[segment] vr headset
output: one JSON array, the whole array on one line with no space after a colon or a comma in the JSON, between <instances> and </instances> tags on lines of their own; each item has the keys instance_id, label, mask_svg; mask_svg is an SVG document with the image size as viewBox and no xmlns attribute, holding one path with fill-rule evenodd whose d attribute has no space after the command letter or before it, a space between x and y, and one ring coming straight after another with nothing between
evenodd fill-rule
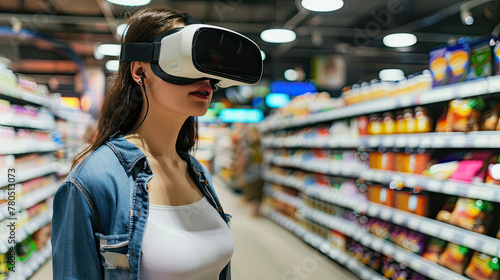
<instances>
[{"instance_id":1,"label":"vr headset","mask_svg":"<svg viewBox=\"0 0 500 280\"><path fill-rule=\"evenodd\" d=\"M155 75L172 84L183 85L191 84L198 81L209 79L213 88L215 83L222 88L237 85L255 84L260 81L262 74L262 61L260 49L252 40L236 32L220 27L203 24L190 24L188 19L187 26L170 30L158 36L153 43L123 43L121 47L120 61L136 61L149 62Z\"/></svg>"}]
</instances>

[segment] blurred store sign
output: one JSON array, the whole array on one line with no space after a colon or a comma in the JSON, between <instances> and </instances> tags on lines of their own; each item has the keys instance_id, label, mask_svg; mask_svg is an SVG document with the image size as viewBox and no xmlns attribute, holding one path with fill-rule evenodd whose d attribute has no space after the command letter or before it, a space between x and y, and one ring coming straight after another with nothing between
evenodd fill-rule
<instances>
[{"instance_id":1,"label":"blurred store sign","mask_svg":"<svg viewBox=\"0 0 500 280\"><path fill-rule=\"evenodd\" d=\"M316 93L317 89L313 82L291 82L279 81L275 81L270 84L270 91L276 93L282 93L286 94L290 96L296 96L301 95L307 93Z\"/></svg>"},{"instance_id":2,"label":"blurred store sign","mask_svg":"<svg viewBox=\"0 0 500 280\"><path fill-rule=\"evenodd\" d=\"M290 96L286 94L280 93L271 93L266 96L266 103L268 107L273 108L280 108L286 106L290 101Z\"/></svg>"},{"instance_id":3,"label":"blurred store sign","mask_svg":"<svg viewBox=\"0 0 500 280\"><path fill-rule=\"evenodd\" d=\"M256 123L261 122L264 116L262 111L255 109L225 109L220 112L220 116L219 116L221 121L227 123Z\"/></svg>"}]
</instances>

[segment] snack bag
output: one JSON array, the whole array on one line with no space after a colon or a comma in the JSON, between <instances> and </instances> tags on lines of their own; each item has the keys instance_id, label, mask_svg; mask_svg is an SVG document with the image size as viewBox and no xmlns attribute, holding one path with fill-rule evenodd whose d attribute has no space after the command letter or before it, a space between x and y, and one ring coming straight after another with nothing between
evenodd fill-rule
<instances>
[{"instance_id":1,"label":"snack bag","mask_svg":"<svg viewBox=\"0 0 500 280\"><path fill-rule=\"evenodd\" d=\"M470 99L458 99L450 101L446 120L448 127L445 131L454 131L461 132L478 131L480 127L480 113L484 106L484 102L482 98L474 98Z\"/></svg>"},{"instance_id":2,"label":"snack bag","mask_svg":"<svg viewBox=\"0 0 500 280\"><path fill-rule=\"evenodd\" d=\"M433 87L436 87L448 84L450 72L447 66L447 62L445 56L446 51L446 47L442 48L436 49L429 53L429 67L431 71L433 78Z\"/></svg>"},{"instance_id":3,"label":"snack bag","mask_svg":"<svg viewBox=\"0 0 500 280\"><path fill-rule=\"evenodd\" d=\"M499 266L499 261L498 257L492 257L488 255L479 252L475 252L466 270L465 269L465 274L470 278L474 280L495 280L498 278Z\"/></svg>"},{"instance_id":4,"label":"snack bag","mask_svg":"<svg viewBox=\"0 0 500 280\"><path fill-rule=\"evenodd\" d=\"M414 279L410 278L411 271L407 266L406 264L399 264L396 269L396 271L393 276L392 279L395 280L407 280Z\"/></svg>"},{"instance_id":5,"label":"snack bag","mask_svg":"<svg viewBox=\"0 0 500 280\"><path fill-rule=\"evenodd\" d=\"M468 198L459 198L456 204L455 208L451 214L449 222L460 227L483 234L486 233L488 227L491 221L491 214L493 211L493 204L490 202L481 200L477 200Z\"/></svg>"},{"instance_id":6,"label":"snack bag","mask_svg":"<svg viewBox=\"0 0 500 280\"><path fill-rule=\"evenodd\" d=\"M391 279L396 272L396 271L398 267L398 263L395 262L392 258L385 256L383 259L382 271L382 275L387 278L390 279Z\"/></svg>"},{"instance_id":7,"label":"snack bag","mask_svg":"<svg viewBox=\"0 0 500 280\"><path fill-rule=\"evenodd\" d=\"M446 241L436 238L431 238L425 252L422 256L422 257L431 261L435 263L438 263L439 257L445 248L446 244Z\"/></svg>"},{"instance_id":8,"label":"snack bag","mask_svg":"<svg viewBox=\"0 0 500 280\"><path fill-rule=\"evenodd\" d=\"M469 60L469 46L467 38L460 38L458 44L452 46L448 46L445 53L445 56L450 73L448 84L451 84L465 81L470 67Z\"/></svg>"},{"instance_id":9,"label":"snack bag","mask_svg":"<svg viewBox=\"0 0 500 280\"><path fill-rule=\"evenodd\" d=\"M443 266L448 268L453 271L459 274L463 273L467 263L468 259L469 249L466 247L451 243L449 243L444 251L441 255L438 263Z\"/></svg>"},{"instance_id":10,"label":"snack bag","mask_svg":"<svg viewBox=\"0 0 500 280\"><path fill-rule=\"evenodd\" d=\"M500 185L500 156L493 158L491 163L489 164L486 178L485 183L491 184Z\"/></svg>"}]
</instances>

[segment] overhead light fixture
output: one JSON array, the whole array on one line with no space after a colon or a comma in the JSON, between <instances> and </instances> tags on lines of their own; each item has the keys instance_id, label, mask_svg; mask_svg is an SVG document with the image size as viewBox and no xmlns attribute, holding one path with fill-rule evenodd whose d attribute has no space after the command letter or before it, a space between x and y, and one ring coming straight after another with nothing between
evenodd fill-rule
<instances>
[{"instance_id":1,"label":"overhead light fixture","mask_svg":"<svg viewBox=\"0 0 500 280\"><path fill-rule=\"evenodd\" d=\"M129 25L125 24L121 24L117 27L116 31L117 33L120 37L121 38L125 37L126 33L127 33Z\"/></svg>"},{"instance_id":2,"label":"overhead light fixture","mask_svg":"<svg viewBox=\"0 0 500 280\"><path fill-rule=\"evenodd\" d=\"M301 4L305 9L316 12L329 12L337 10L343 7L344 3L343 0L332 0L328 1L322 0L302 0Z\"/></svg>"},{"instance_id":3,"label":"overhead light fixture","mask_svg":"<svg viewBox=\"0 0 500 280\"><path fill-rule=\"evenodd\" d=\"M467 25L471 25L474 23L474 19L471 12L470 12L469 8L468 8L464 5L462 5L461 8L460 16L463 23L463 24Z\"/></svg>"},{"instance_id":4,"label":"overhead light fixture","mask_svg":"<svg viewBox=\"0 0 500 280\"><path fill-rule=\"evenodd\" d=\"M151 0L107 0L108 2L119 5L128 6L142 6L150 3Z\"/></svg>"},{"instance_id":5,"label":"overhead light fixture","mask_svg":"<svg viewBox=\"0 0 500 280\"><path fill-rule=\"evenodd\" d=\"M292 69L288 69L284 72L284 76L286 80L291 81L296 81L298 78L298 74L296 70Z\"/></svg>"},{"instance_id":6,"label":"overhead light fixture","mask_svg":"<svg viewBox=\"0 0 500 280\"><path fill-rule=\"evenodd\" d=\"M384 69L379 72L379 78L384 81L397 81L402 80L405 76L404 77L404 72L400 69Z\"/></svg>"},{"instance_id":7,"label":"overhead light fixture","mask_svg":"<svg viewBox=\"0 0 500 280\"><path fill-rule=\"evenodd\" d=\"M119 67L119 61L117 60L110 60L106 62L106 68L107 70L115 72L118 71Z\"/></svg>"},{"instance_id":8,"label":"overhead light fixture","mask_svg":"<svg viewBox=\"0 0 500 280\"><path fill-rule=\"evenodd\" d=\"M288 43L293 41L296 39L296 35L294 31L287 29L268 29L261 32L260 36L263 41L271 43Z\"/></svg>"},{"instance_id":9,"label":"overhead light fixture","mask_svg":"<svg viewBox=\"0 0 500 280\"><path fill-rule=\"evenodd\" d=\"M261 51L261 55L263 62L266 58L266 53L265 52L261 50L260 53Z\"/></svg>"},{"instance_id":10,"label":"overhead light fixture","mask_svg":"<svg viewBox=\"0 0 500 280\"><path fill-rule=\"evenodd\" d=\"M383 42L385 46L390 47L406 47L414 45L417 41L417 37L413 34L409 33L395 33L386 36L383 38Z\"/></svg>"},{"instance_id":11,"label":"overhead light fixture","mask_svg":"<svg viewBox=\"0 0 500 280\"><path fill-rule=\"evenodd\" d=\"M119 56L121 48L120 45L116 44L102 44L97 47L97 52L103 55L112 56Z\"/></svg>"}]
</instances>

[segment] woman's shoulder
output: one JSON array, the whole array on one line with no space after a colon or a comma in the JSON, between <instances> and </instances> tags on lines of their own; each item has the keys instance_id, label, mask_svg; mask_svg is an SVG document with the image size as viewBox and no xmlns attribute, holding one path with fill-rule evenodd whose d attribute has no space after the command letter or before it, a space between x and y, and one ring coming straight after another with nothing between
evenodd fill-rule
<instances>
[{"instance_id":1,"label":"woman's shoulder","mask_svg":"<svg viewBox=\"0 0 500 280\"><path fill-rule=\"evenodd\" d=\"M97 185L100 190L104 187L109 186L109 182L115 182L120 177L127 178L127 175L123 167L113 151L106 145L103 145L88 155L72 168L65 181L69 181L80 184L89 191Z\"/></svg>"}]
</instances>

